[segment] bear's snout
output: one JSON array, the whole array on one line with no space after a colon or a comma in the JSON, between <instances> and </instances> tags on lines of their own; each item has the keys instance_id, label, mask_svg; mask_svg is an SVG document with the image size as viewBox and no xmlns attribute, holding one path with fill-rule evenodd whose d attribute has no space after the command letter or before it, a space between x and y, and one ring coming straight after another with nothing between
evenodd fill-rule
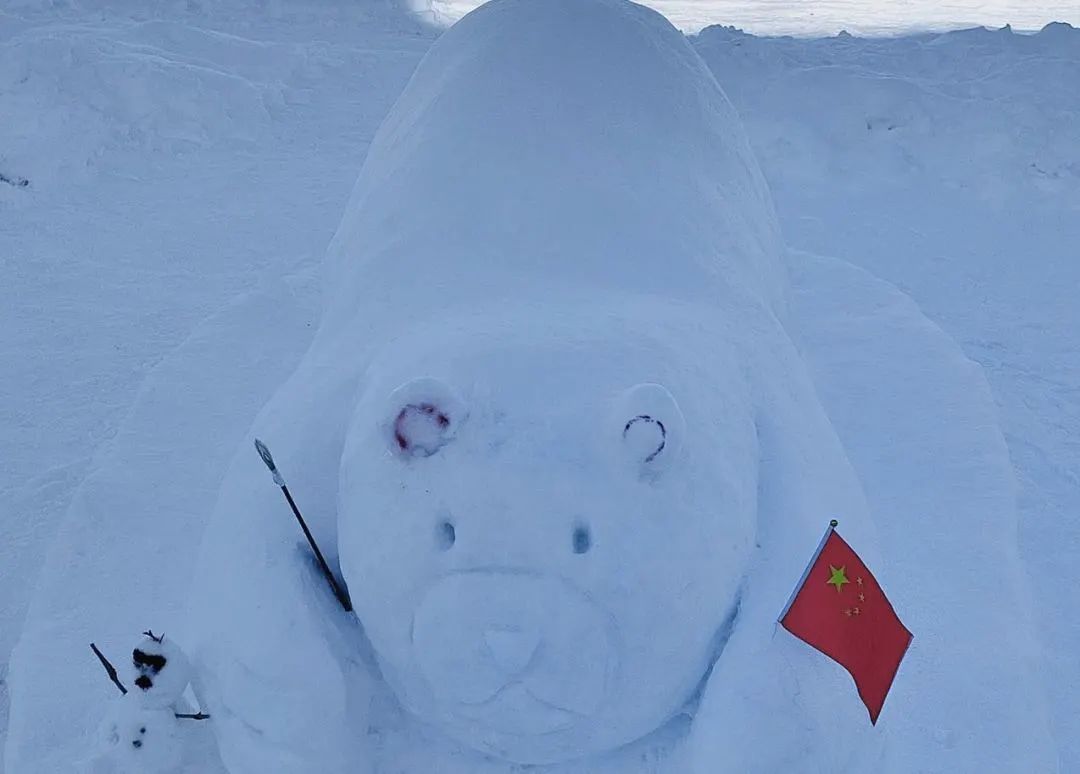
<instances>
[{"instance_id":1,"label":"bear's snout","mask_svg":"<svg viewBox=\"0 0 1080 774\"><path fill-rule=\"evenodd\" d=\"M509 723L517 733L543 733L594 715L602 705L619 658L618 634L612 619L581 590L560 577L505 568L456 572L438 580L427 593L413 617L413 655L435 699L452 712L501 727Z\"/></svg>"}]
</instances>

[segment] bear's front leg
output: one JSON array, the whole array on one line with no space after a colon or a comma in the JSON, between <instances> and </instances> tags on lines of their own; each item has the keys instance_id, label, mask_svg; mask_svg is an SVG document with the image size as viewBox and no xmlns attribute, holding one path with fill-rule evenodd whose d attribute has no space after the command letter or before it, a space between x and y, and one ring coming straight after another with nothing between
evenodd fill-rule
<instances>
[{"instance_id":1,"label":"bear's front leg","mask_svg":"<svg viewBox=\"0 0 1080 774\"><path fill-rule=\"evenodd\" d=\"M763 624L755 631L737 630L718 661L708 681L691 730L687 752L689 774L808 772L871 771L881 756L880 736L872 727L849 676L842 668L801 643L777 625Z\"/></svg>"}]
</instances>

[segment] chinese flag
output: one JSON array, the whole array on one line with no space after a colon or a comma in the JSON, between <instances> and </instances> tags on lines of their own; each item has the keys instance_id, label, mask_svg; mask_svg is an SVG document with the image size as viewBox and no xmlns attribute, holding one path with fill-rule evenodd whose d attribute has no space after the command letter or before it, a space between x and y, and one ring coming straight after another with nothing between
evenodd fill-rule
<instances>
[{"instance_id":1,"label":"chinese flag","mask_svg":"<svg viewBox=\"0 0 1080 774\"><path fill-rule=\"evenodd\" d=\"M794 635L842 665L854 678L859 694L875 724L899 666L912 640L912 635L902 623L874 577L851 547L831 527L779 621L781 625Z\"/></svg>"}]
</instances>

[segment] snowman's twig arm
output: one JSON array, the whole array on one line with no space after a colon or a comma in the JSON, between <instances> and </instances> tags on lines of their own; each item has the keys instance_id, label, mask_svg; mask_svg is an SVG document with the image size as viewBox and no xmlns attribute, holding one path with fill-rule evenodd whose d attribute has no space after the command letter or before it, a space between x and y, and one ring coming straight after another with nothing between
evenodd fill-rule
<instances>
[{"instance_id":1,"label":"snowman's twig arm","mask_svg":"<svg viewBox=\"0 0 1080 774\"><path fill-rule=\"evenodd\" d=\"M90 643L90 647L105 669L110 679L122 694L126 695L128 692L126 688L119 679L116 669L97 647L94 643Z\"/></svg>"},{"instance_id":2,"label":"snowman's twig arm","mask_svg":"<svg viewBox=\"0 0 1080 774\"><path fill-rule=\"evenodd\" d=\"M193 714L179 713L174 713L174 716L178 719L205 720L210 719L210 715L201 712Z\"/></svg>"}]
</instances>

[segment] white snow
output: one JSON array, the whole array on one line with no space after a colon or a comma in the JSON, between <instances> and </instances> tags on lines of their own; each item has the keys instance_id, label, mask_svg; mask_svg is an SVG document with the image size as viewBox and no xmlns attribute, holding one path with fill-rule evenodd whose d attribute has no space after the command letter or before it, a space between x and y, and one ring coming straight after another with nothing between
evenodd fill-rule
<instances>
[{"instance_id":1,"label":"white snow","mask_svg":"<svg viewBox=\"0 0 1080 774\"><path fill-rule=\"evenodd\" d=\"M0 339L6 371L0 382L0 559L0 654L12 647L36 587L10 677L12 716L5 760L9 772L60 771L91 749L94 729L114 692L85 645L92 639L116 654L145 627L185 635L181 615L203 525L234 449L264 504L264 529L286 541L311 605L289 625L289 648L261 642L231 655L271 666L261 695L226 664L213 691L266 707L267 730L300 750L337 734L342 661L302 662L328 645L317 629L337 613L278 494L244 436L257 410L294 368L309 343L319 303L314 274L372 134L434 34L387 5L356 11L281 2L265 6L176 4L147 13L140 4L7 5L0 20L0 174L30 179L27 188L0 184L0 254L7 283ZM1079 34L1057 25L1031 36L981 30L873 41L760 39L717 27L693 41L737 107L775 198L786 242L869 269L911 295L957 347L897 291L841 262L801 254L794 258L788 323L823 406L865 490L879 540L865 551L917 640L881 719L882 759L891 770L1072 770L1079 762L1077 623L1066 613L1075 580L1080 471L1076 292L1080 286L1072 248L1080 237ZM621 392L638 382L662 382L686 419L707 405L697 380L682 389L679 349L659 361L669 369L639 374L633 364L665 350L674 323L642 329L642 316L668 320L666 306L622 305L616 315L576 311L570 298L559 320L509 298L498 307L482 294L456 299L471 312L445 324L438 287L414 282L413 292L378 325L400 334L400 349L381 347L370 416L387 419L394 387L415 376L440 376L469 412L459 431L419 466L468 451L473 428L504 429L492 439L513 460L505 486L519 481L527 458L539 477L517 508L544 521L562 563L595 561L612 543L602 523L556 507L568 494L597 498L574 457L544 452L544 438L570 437L578 395L595 395L596 438L572 446L580 458L607 442L634 486L650 492L687 471L673 455L695 459L694 420L654 472L632 470L651 438L620 435L630 412L671 411L664 393ZM790 712L791 680L800 685L807 719L846 706L853 729L865 726L848 680L797 645L778 644L793 667L769 672L777 686L708 693L692 723L683 717L630 752L649 772L754 749L753 718ZM428 770L430 750L449 756L446 771L488 771L439 735L413 729L391 693L373 684L369 707L348 705L347 718L383 717L362 733L402 770ZM382 233L457 248L471 240L469 208L526 206L431 190L449 212L426 210L426 200L388 199ZM473 609L494 664L512 672L526 659L535 632L496 595ZM326 530L337 489L308 481L299 450L267 436L303 508ZM411 706L472 747L478 742L445 697L484 686L447 680L438 708ZM774 591L785 597L829 514L814 513L808 541L795 534ZM431 555L462 554L472 535L457 518L451 549L442 518L428 513L421 539ZM612 284L616 297L647 276L662 296L690 286L674 259ZM451 480L477 496L476 524L491 523L500 503L476 481L484 467L477 461ZM349 585L389 639L403 608L386 606L360 580ZM656 238L634 217L616 247L632 263ZM806 740L829 734L814 722L765 747L782 762ZM290 731L289 699L322 689L318 715ZM551 685L576 687L555 702L581 708L597 696L589 681L569 674ZM427 615L429 635L461 643L468 620ZM630 738L647 723L644 700L603 731ZM445 144L446 153L482 151L493 120ZM642 211L671 219L660 171ZM283 748L266 748L251 770L289 771ZM536 370L526 351L547 340L553 371ZM349 626L330 636L330 655L342 654L359 632ZM399 696L413 666L395 649L381 664L399 669ZM553 404L549 433L527 433L539 406ZM355 278L330 285L330 303L358 296ZM619 321L638 351L615 348L606 327ZM605 227L581 214L566 244ZM512 184L542 197L536 169ZM486 362L521 359L512 373L492 375ZM546 476L577 483L554 499ZM345 662L350 686L373 665ZM818 670L822 692L797 675L802 666ZM355 574L380 563L358 547ZM562 595L513 588L538 604ZM772 489L795 502L812 502L814 493ZM437 685L446 665L421 664ZM369 347L361 335L339 364ZM438 342L475 354L457 361ZM703 721L730 734L694 734ZM643 591L641 613L664 593ZM395 571L418 578L415 557ZM677 232L682 247L709 237ZM585 261L581 276L609 280ZM588 630L588 612L565 615ZM60 527L37 581L47 540ZM537 711L529 723L562 723ZM847 537L869 547L853 522ZM218 735L238 736L225 716ZM580 745L612 743L593 733Z\"/></svg>"},{"instance_id":2,"label":"white snow","mask_svg":"<svg viewBox=\"0 0 1080 774\"><path fill-rule=\"evenodd\" d=\"M1054 20L1080 24L1080 6L1073 0L906 0L899 2L892 0L647 0L642 4L655 8L681 29L694 33L710 25L733 25L756 34L813 36L832 35L844 30L854 34L893 35L931 29L944 30L980 25L999 27L1009 24L1020 30L1036 30ZM482 0L412 0L416 8L442 24L448 25L479 5Z\"/></svg>"}]
</instances>

